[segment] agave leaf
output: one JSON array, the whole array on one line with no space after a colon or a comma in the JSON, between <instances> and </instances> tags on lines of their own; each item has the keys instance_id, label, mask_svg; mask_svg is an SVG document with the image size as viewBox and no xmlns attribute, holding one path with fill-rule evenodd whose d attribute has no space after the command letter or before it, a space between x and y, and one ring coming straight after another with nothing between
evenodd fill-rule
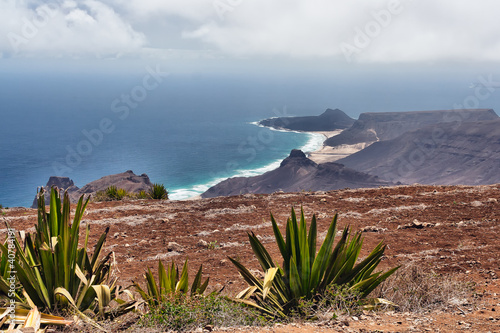
<instances>
[{"instance_id":1,"label":"agave leaf","mask_svg":"<svg viewBox=\"0 0 500 333\"><path fill-rule=\"evenodd\" d=\"M302 290L301 281L295 260L292 256L290 263L290 287L293 294L294 298L299 298L302 294Z\"/></svg>"},{"instance_id":2,"label":"agave leaf","mask_svg":"<svg viewBox=\"0 0 500 333\"><path fill-rule=\"evenodd\" d=\"M43 313L40 313L40 324L61 325L68 325L72 323L72 321L66 320L62 317ZM19 308L15 308L15 320L24 321L26 320L31 310ZM8 315L10 310L9 308L0 308L0 314L1 312L0 318Z\"/></svg>"},{"instance_id":3,"label":"agave leaf","mask_svg":"<svg viewBox=\"0 0 500 333\"><path fill-rule=\"evenodd\" d=\"M104 317L104 310L109 304L111 300L111 292L109 286L105 285L93 285L92 287L94 290L97 296L98 303L99 313L101 317Z\"/></svg>"},{"instance_id":4,"label":"agave leaf","mask_svg":"<svg viewBox=\"0 0 500 333\"><path fill-rule=\"evenodd\" d=\"M286 260L290 255L287 248L285 240L284 240L280 230L272 213L270 215L273 228L273 230L278 247L279 248L283 258Z\"/></svg>"},{"instance_id":5,"label":"agave leaf","mask_svg":"<svg viewBox=\"0 0 500 333\"><path fill-rule=\"evenodd\" d=\"M41 320L41 315L37 308L38 307L35 307L29 311L24 322L22 326L22 328L33 328L36 333L40 328Z\"/></svg>"},{"instance_id":6,"label":"agave leaf","mask_svg":"<svg viewBox=\"0 0 500 333\"><path fill-rule=\"evenodd\" d=\"M263 282L256 278L249 270L245 268L242 264L230 257L227 258L237 267L237 268L240 274L244 279L250 286L255 286L262 290L263 288Z\"/></svg>"},{"instance_id":7,"label":"agave leaf","mask_svg":"<svg viewBox=\"0 0 500 333\"><path fill-rule=\"evenodd\" d=\"M278 270L278 268L277 267L273 267L269 269L265 274L263 286L263 299L265 300L267 295L273 284L274 277L275 277Z\"/></svg>"},{"instance_id":8,"label":"agave leaf","mask_svg":"<svg viewBox=\"0 0 500 333\"><path fill-rule=\"evenodd\" d=\"M333 219L328 229L327 234L313 263L311 274L311 286L318 286L324 275L328 264L330 260L330 255L333 247L335 234L336 234L337 214L336 214Z\"/></svg>"},{"instance_id":9,"label":"agave leaf","mask_svg":"<svg viewBox=\"0 0 500 333\"><path fill-rule=\"evenodd\" d=\"M250 233L252 234L248 234L249 240L252 248L263 270L266 271L270 268L276 266L273 261L272 258L265 248L255 235L254 233Z\"/></svg>"},{"instance_id":10,"label":"agave leaf","mask_svg":"<svg viewBox=\"0 0 500 333\"><path fill-rule=\"evenodd\" d=\"M194 278L193 284L191 286L191 295L194 295L199 293L201 283L202 265L200 265L200 267ZM201 293L203 293L202 291Z\"/></svg>"},{"instance_id":11,"label":"agave leaf","mask_svg":"<svg viewBox=\"0 0 500 333\"><path fill-rule=\"evenodd\" d=\"M175 290L178 291L185 293L187 293L188 289L189 289L188 272L188 260L186 259L182 270L181 275L178 282L177 282Z\"/></svg>"}]
</instances>

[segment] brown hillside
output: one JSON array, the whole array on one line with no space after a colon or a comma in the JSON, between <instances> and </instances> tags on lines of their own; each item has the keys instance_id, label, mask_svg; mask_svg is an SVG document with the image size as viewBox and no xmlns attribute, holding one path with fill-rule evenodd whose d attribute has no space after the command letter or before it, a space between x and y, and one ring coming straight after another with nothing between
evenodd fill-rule
<instances>
[{"instance_id":1,"label":"brown hillside","mask_svg":"<svg viewBox=\"0 0 500 333\"><path fill-rule=\"evenodd\" d=\"M106 250L115 251L122 284L126 287L132 279L142 281L141 273L148 267L155 267L158 258L179 263L188 257L193 271L202 263L205 275L209 275L213 289L225 286L225 292L233 294L245 286L226 256L237 257L252 268L257 270L258 266L247 240L246 232L252 231L261 236L263 242L277 258L278 251L273 240L269 212L273 213L282 226L289 215L292 206L299 210L302 205L308 219L316 212L318 219L318 232L320 236L324 234L335 212L339 213L339 226L351 225L356 230L373 230L366 233L362 256L384 238L388 246L382 266L389 267L414 261L425 269L441 274L452 274L463 279L475 282L478 301L460 304L446 312L437 312L421 315L394 313L370 314L328 327L295 326L273 327L275 332L349 332L367 332L377 330L387 332L431 331L452 332L467 328L476 332L498 332L500 325L500 290L498 281L500 257L500 184L487 186L403 186L373 189L342 190L327 192L279 193L267 195L248 195L187 201L140 201L91 203L84 218L91 226L91 239L95 242L106 227L110 227ZM33 231L36 220L36 210L24 208L3 209L2 219L18 230ZM1 229L0 237L5 237L5 229Z\"/></svg>"}]
</instances>

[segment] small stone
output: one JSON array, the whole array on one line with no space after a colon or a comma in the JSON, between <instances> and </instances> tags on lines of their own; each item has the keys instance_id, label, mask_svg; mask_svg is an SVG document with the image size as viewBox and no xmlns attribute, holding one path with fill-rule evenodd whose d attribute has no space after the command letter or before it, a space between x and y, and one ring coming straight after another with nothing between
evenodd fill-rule
<instances>
[{"instance_id":1,"label":"small stone","mask_svg":"<svg viewBox=\"0 0 500 333\"><path fill-rule=\"evenodd\" d=\"M206 240L200 239L197 244L198 247L201 247L208 248L208 242L204 241Z\"/></svg>"},{"instance_id":2,"label":"small stone","mask_svg":"<svg viewBox=\"0 0 500 333\"><path fill-rule=\"evenodd\" d=\"M354 316L352 318L354 321L358 321L360 319L358 317Z\"/></svg>"},{"instance_id":3,"label":"small stone","mask_svg":"<svg viewBox=\"0 0 500 333\"><path fill-rule=\"evenodd\" d=\"M182 252L184 251L184 247L183 247L179 244L175 242L170 242L167 244L167 248L168 252L174 252L172 251L178 252Z\"/></svg>"}]
</instances>

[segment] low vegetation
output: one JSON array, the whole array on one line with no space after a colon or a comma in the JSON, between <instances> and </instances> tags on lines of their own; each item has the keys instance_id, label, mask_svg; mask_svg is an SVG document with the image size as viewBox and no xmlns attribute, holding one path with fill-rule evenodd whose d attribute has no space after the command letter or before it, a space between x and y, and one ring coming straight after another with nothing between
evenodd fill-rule
<instances>
[{"instance_id":1,"label":"low vegetation","mask_svg":"<svg viewBox=\"0 0 500 333\"><path fill-rule=\"evenodd\" d=\"M156 306L161 304L168 300L170 300L173 295L186 294L189 292L189 296L203 295L209 283L209 277L202 284L202 265L199 269L190 288L189 284L188 265L188 260L185 261L181 273L179 274L178 269L174 262L166 270L160 259L158 265L158 282L157 284L150 267L144 276L146 281L147 289L146 291L141 287L139 283L134 282L134 286L144 300L151 306Z\"/></svg>"},{"instance_id":2,"label":"low vegetation","mask_svg":"<svg viewBox=\"0 0 500 333\"><path fill-rule=\"evenodd\" d=\"M411 262L401 267L392 277L380 285L374 292L375 297L382 297L390 299L398 305L398 310L405 312L411 312L422 313L431 311L442 310L456 306L467 301L467 299L472 293L474 286L471 282L445 275L439 275L432 271L426 270L421 265Z\"/></svg>"},{"instance_id":3,"label":"low vegetation","mask_svg":"<svg viewBox=\"0 0 500 333\"><path fill-rule=\"evenodd\" d=\"M168 199L168 192L163 184L155 183L154 183L149 190L148 194L151 199L161 200L165 200Z\"/></svg>"},{"instance_id":4,"label":"low vegetation","mask_svg":"<svg viewBox=\"0 0 500 333\"><path fill-rule=\"evenodd\" d=\"M93 200L98 202L105 201L118 201L126 199L134 200L141 199L147 199L168 200L168 192L163 184L154 183L147 192L143 190L137 193L130 192L122 188L118 188L113 185L108 187L103 191L97 191L93 197Z\"/></svg>"}]
</instances>

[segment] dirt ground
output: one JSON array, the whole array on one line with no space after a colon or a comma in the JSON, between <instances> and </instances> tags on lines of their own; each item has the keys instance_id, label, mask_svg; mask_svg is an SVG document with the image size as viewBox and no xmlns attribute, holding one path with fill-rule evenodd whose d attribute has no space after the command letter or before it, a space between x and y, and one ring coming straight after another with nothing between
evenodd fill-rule
<instances>
[{"instance_id":1,"label":"dirt ground","mask_svg":"<svg viewBox=\"0 0 500 333\"><path fill-rule=\"evenodd\" d=\"M293 206L299 211L302 205L308 222L314 213L318 218L318 236L323 238L335 212L339 213L339 228L349 225L355 230L366 230L362 256L384 239L387 245L386 255L381 264L383 269L412 261L439 274L452 274L475 283L475 293L481 298L473 304L466 302L446 311L423 314L392 312L366 313L358 317L347 317L321 324L276 325L270 328L217 329L221 331L279 332L457 332L466 330L476 332L500 332L500 287L498 281L500 270L500 184L488 186L401 186L388 188L344 190L325 192L279 193L268 195L253 195L186 201L154 201L148 200L89 203L83 222L91 225L91 239L94 243L106 228L110 227L105 250L115 252L121 285L128 286L132 280L143 282L142 274L147 267L156 268L158 259L180 263L189 257L191 277L202 263L204 276L209 276L211 288L215 290L224 288L224 293L232 295L243 289L244 283L231 263L227 260L227 256L235 257L256 271L259 267L248 242L247 232L253 232L259 236L272 255L277 258L279 254L274 242L269 216L271 211L282 228ZM36 210L24 208L4 209L1 219L17 230L33 232L37 217ZM4 238L6 229L0 229L0 238Z\"/></svg>"}]
</instances>

